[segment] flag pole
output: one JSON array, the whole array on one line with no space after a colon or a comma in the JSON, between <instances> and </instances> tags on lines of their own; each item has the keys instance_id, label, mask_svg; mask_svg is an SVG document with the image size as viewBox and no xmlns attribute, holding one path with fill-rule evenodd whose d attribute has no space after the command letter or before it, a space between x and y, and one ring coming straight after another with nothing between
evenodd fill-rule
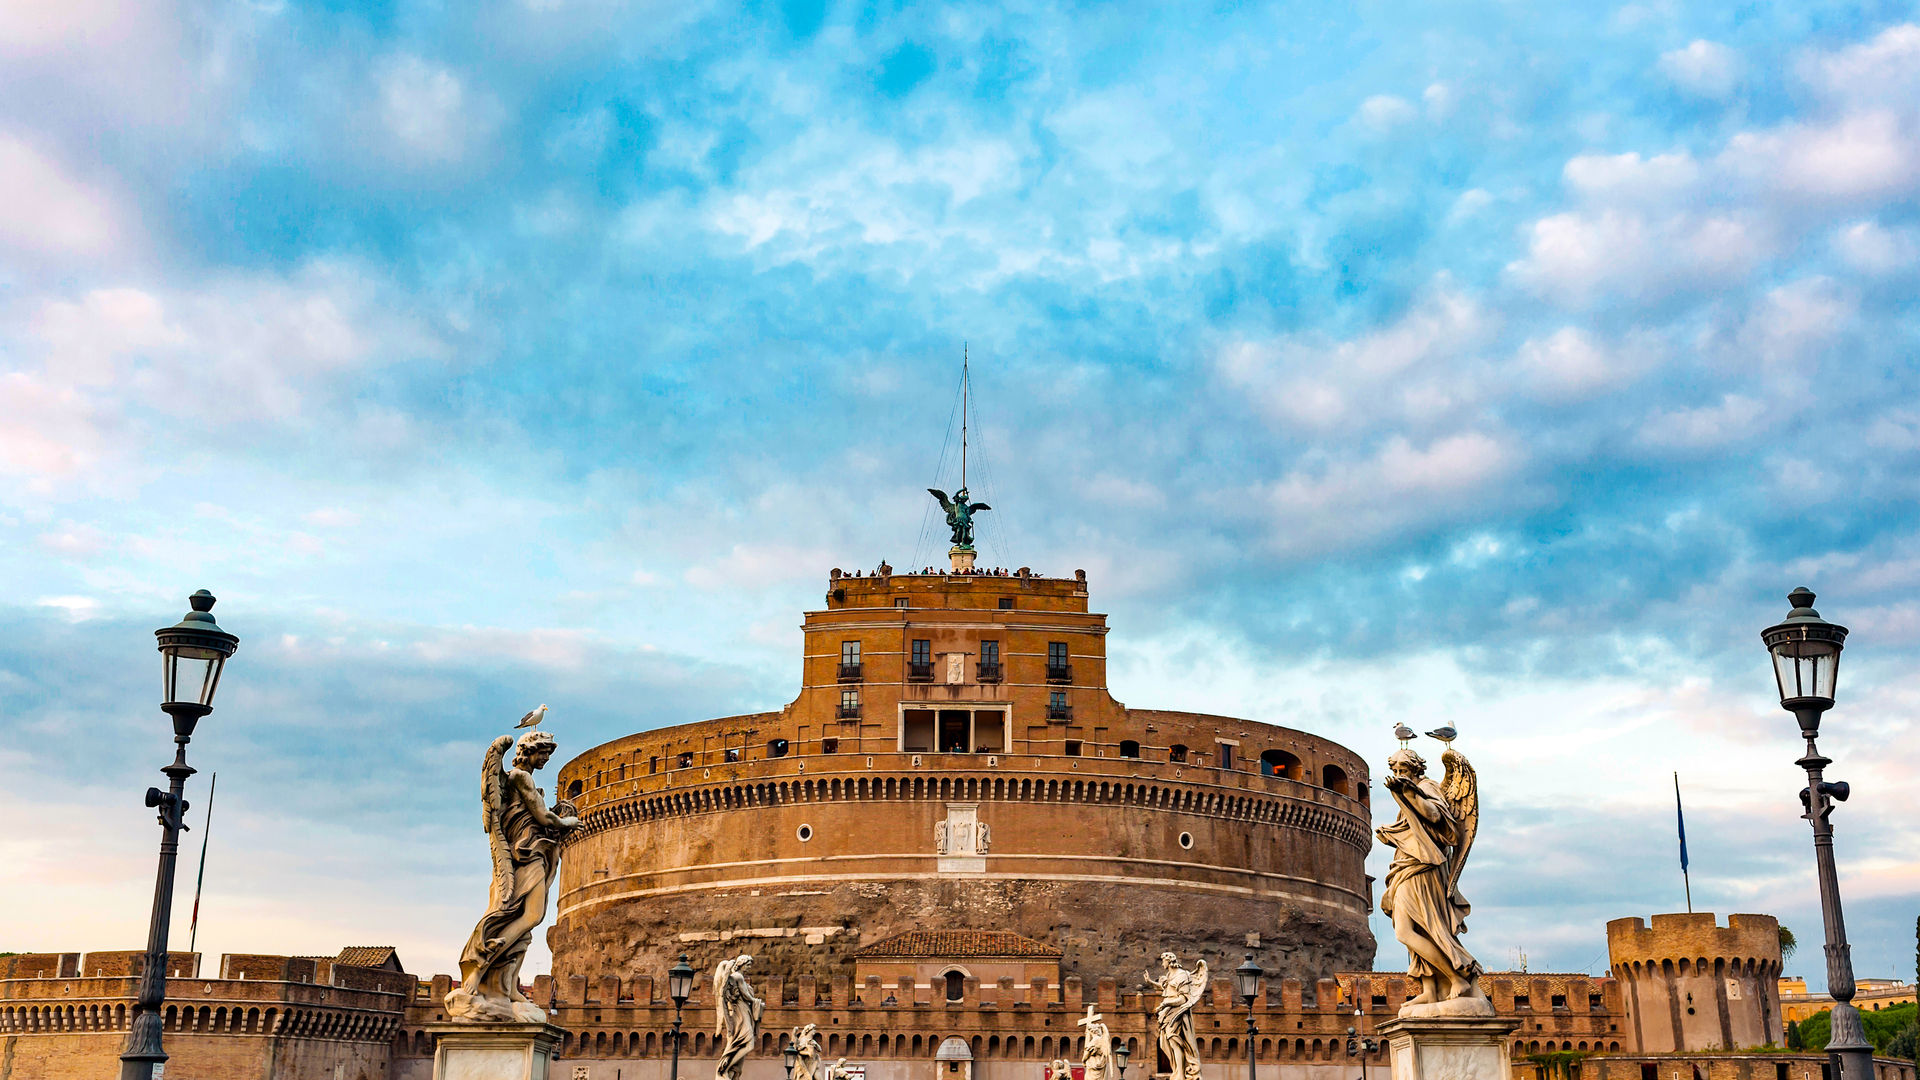
<instances>
[{"instance_id":1,"label":"flag pole","mask_svg":"<svg viewBox=\"0 0 1920 1080\"><path fill-rule=\"evenodd\" d=\"M217 771L211 777L209 789L206 819L203 825L203 843L190 924L189 954L193 952L197 938L197 927L201 895L204 879L208 841L210 837L211 812L213 808L214 791L217 786Z\"/></svg>"},{"instance_id":2,"label":"flag pole","mask_svg":"<svg viewBox=\"0 0 1920 1080\"><path fill-rule=\"evenodd\" d=\"M1689 863L1684 826L1684 818L1677 772L1673 773L1676 799L1676 811L1678 827L1680 859L1688 913L1692 913L1693 909L1691 901Z\"/></svg>"}]
</instances>

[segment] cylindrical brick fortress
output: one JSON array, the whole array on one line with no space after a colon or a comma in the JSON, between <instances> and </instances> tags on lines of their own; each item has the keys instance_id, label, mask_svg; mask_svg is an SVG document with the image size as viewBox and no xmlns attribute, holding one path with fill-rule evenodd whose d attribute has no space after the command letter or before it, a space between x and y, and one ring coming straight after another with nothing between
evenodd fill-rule
<instances>
[{"instance_id":1,"label":"cylindrical brick fortress","mask_svg":"<svg viewBox=\"0 0 1920 1080\"><path fill-rule=\"evenodd\" d=\"M1733 914L1723 928L1712 913L1654 914L1650 928L1640 917L1610 920L1606 928L1611 970L1621 984L1627 1024L1642 1053L1660 1053L1742 1049L1784 1043L1778 985L1782 968L1778 919L1763 914Z\"/></svg>"},{"instance_id":2,"label":"cylindrical brick fortress","mask_svg":"<svg viewBox=\"0 0 1920 1080\"><path fill-rule=\"evenodd\" d=\"M1138 976L1163 949L1205 958L1222 973L1257 948L1272 975L1312 979L1370 967L1374 951L1364 859L1371 842L1366 764L1343 746L1300 731L1220 715L1127 709L1105 691L1105 617L1087 612L1086 580L936 573L850 577L835 572L826 610L807 614L802 693L786 709L645 731L596 747L563 766L558 781L587 824L565 849L550 940L558 977L657 974L682 950L710 953L727 941L759 958L764 970L815 971L850 966L856 948L913 929L1009 930L1062 949L1061 974Z\"/></svg>"}]
</instances>

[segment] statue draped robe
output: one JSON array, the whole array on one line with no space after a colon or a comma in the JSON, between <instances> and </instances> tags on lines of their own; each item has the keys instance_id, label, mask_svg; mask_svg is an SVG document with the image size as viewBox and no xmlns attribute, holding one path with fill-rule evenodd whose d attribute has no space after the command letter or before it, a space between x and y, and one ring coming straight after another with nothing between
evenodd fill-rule
<instances>
[{"instance_id":1,"label":"statue draped robe","mask_svg":"<svg viewBox=\"0 0 1920 1080\"><path fill-rule=\"evenodd\" d=\"M504 932L527 913L529 903L535 903L544 914L548 889L560 856L560 839L517 797L510 794L503 801L499 827L511 867L507 896L500 895L501 878L497 877L490 891L490 906L469 937L459 959L463 987L477 999L491 999L497 1002L531 1003L520 991L517 972L531 943L533 926L529 925L512 940L503 940ZM488 941L501 941L491 953L486 947Z\"/></svg>"},{"instance_id":2,"label":"statue draped robe","mask_svg":"<svg viewBox=\"0 0 1920 1080\"><path fill-rule=\"evenodd\" d=\"M1445 978L1454 973L1470 981L1479 973L1479 964L1459 941L1470 906L1449 879L1452 853L1461 836L1461 827L1439 784L1425 776L1415 781L1424 804L1440 819L1432 822L1408 804L1408 798L1402 791L1393 793L1401 808L1397 822L1378 830L1379 839L1395 848L1379 903L1382 914L1392 918L1402 912L1417 933L1434 944L1453 964L1453 973L1436 969L1427 959L1410 949L1407 973L1412 978Z\"/></svg>"}]
</instances>

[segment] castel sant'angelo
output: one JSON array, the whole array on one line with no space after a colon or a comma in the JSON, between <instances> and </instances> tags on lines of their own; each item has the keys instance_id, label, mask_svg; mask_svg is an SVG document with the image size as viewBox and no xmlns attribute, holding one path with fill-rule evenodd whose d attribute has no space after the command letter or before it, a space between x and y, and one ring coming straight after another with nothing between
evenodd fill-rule
<instances>
[{"instance_id":1,"label":"castel sant'angelo","mask_svg":"<svg viewBox=\"0 0 1920 1080\"><path fill-rule=\"evenodd\" d=\"M779 1080L789 1034L809 1024L848 1080L1047 1080L1053 1062L1077 1066L1096 1017L1128 1053L1135 1078L1169 1073L1155 1046L1155 991L1142 980L1164 951L1209 972L1193 1015L1204 1080L1348 1080L1389 1066L1373 1036L1421 987L1399 971L1373 972L1373 804L1390 801L1355 752L1312 732L1242 718L1125 706L1108 693L1107 618L1093 610L1088 578L975 568L970 548L938 568L827 573L823 606L805 614L799 694L782 709L643 730L579 753L551 781L581 821L564 845L548 934L555 969L525 989L563 1032L553 1075L574 1080L706 1080L716 1069L714 965L744 954L766 1012L741 1080ZM1612 975L1490 972L1477 979L1499 1020L1515 1080L1822 1080L1824 1057L1781 1051L1778 923L1764 914L1616 920L1605 929ZM351 947L332 958L229 954L205 971L198 955L171 954L164 1028L171 1076L276 1080L430 1080L454 976L415 977L391 948ZM138 982L139 953L0 956L0 1080L114 1076ZM664 976L683 953L699 973L682 1011ZM1251 1002L1237 996L1228 976L1249 955L1266 969ZM1879 1059L1877 1080L1916 1080L1912 1063ZM680 1055L671 1053L676 1019L686 1021Z\"/></svg>"}]
</instances>

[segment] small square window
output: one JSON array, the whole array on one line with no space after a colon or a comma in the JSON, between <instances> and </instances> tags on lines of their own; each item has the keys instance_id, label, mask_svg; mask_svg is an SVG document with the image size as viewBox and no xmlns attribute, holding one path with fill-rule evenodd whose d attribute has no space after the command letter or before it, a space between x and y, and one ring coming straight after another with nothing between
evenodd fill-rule
<instances>
[{"instance_id":1,"label":"small square window","mask_svg":"<svg viewBox=\"0 0 1920 1080\"><path fill-rule=\"evenodd\" d=\"M694 763L694 754L691 752L684 752L678 755L677 768L683 769L692 767Z\"/></svg>"},{"instance_id":2,"label":"small square window","mask_svg":"<svg viewBox=\"0 0 1920 1080\"><path fill-rule=\"evenodd\" d=\"M1065 745L1065 756L1076 757L1081 756L1081 750L1082 744L1080 740L1066 740Z\"/></svg>"},{"instance_id":3,"label":"small square window","mask_svg":"<svg viewBox=\"0 0 1920 1080\"><path fill-rule=\"evenodd\" d=\"M857 709L860 703L858 690L843 690L841 696L841 707L844 709Z\"/></svg>"},{"instance_id":4,"label":"small square window","mask_svg":"<svg viewBox=\"0 0 1920 1080\"><path fill-rule=\"evenodd\" d=\"M724 761L730 763L741 761L741 753L739 748L729 747L724 750Z\"/></svg>"},{"instance_id":5,"label":"small square window","mask_svg":"<svg viewBox=\"0 0 1920 1080\"><path fill-rule=\"evenodd\" d=\"M1013 597L1003 597L998 599L998 609L1003 610L1012 610L1015 606Z\"/></svg>"},{"instance_id":6,"label":"small square window","mask_svg":"<svg viewBox=\"0 0 1920 1080\"><path fill-rule=\"evenodd\" d=\"M894 599L893 606L902 609L909 607L909 599L905 597L899 597Z\"/></svg>"},{"instance_id":7,"label":"small square window","mask_svg":"<svg viewBox=\"0 0 1920 1080\"><path fill-rule=\"evenodd\" d=\"M659 759L656 755L649 758L649 775L658 773Z\"/></svg>"},{"instance_id":8,"label":"small square window","mask_svg":"<svg viewBox=\"0 0 1920 1080\"><path fill-rule=\"evenodd\" d=\"M830 737L822 738L821 745L822 753L837 753L839 748L838 745L838 738Z\"/></svg>"}]
</instances>

